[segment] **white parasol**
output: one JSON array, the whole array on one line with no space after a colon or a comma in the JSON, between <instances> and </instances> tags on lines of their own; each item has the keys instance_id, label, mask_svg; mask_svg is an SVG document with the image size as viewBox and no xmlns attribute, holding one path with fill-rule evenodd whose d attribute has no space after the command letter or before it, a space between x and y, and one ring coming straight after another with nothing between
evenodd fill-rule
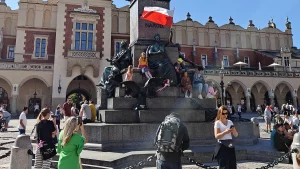
<instances>
[{"instance_id":1,"label":"white parasol","mask_svg":"<svg viewBox=\"0 0 300 169\"><path fill-rule=\"evenodd\" d=\"M232 65L236 66L240 66L240 70L241 70L241 66L244 66L249 65L247 63L243 62L239 61L241 62L238 62Z\"/></svg>"},{"instance_id":2,"label":"white parasol","mask_svg":"<svg viewBox=\"0 0 300 169\"><path fill-rule=\"evenodd\" d=\"M263 70L261 68L261 63L259 61L259 71Z\"/></svg>"},{"instance_id":3,"label":"white parasol","mask_svg":"<svg viewBox=\"0 0 300 169\"><path fill-rule=\"evenodd\" d=\"M269 67L274 67L274 71L276 67L280 67L281 65L277 63L273 63L268 66Z\"/></svg>"}]
</instances>

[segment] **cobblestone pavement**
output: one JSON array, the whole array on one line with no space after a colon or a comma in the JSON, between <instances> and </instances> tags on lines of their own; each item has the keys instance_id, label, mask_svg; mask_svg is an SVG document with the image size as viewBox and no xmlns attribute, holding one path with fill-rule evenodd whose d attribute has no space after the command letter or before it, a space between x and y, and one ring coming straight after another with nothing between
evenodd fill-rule
<instances>
[{"instance_id":1,"label":"cobblestone pavement","mask_svg":"<svg viewBox=\"0 0 300 169\"><path fill-rule=\"evenodd\" d=\"M10 121L8 132L0 132L0 157L2 156L6 156L10 151L11 146L12 146L15 139L18 135L18 131L17 128L19 120L14 119ZM238 163L238 168L241 169L253 169L266 165L266 163L257 162L249 161L242 161ZM10 158L9 156L6 157L1 159L0 162L0 169L7 169L9 168ZM28 122L26 133L30 134L37 120L33 119L29 119ZM280 164L277 166L273 168L277 169L293 169L292 165L288 164ZM271 134L264 132L266 131L261 130L261 137L264 138L269 138ZM244 119L245 118L250 118L257 115L258 114L252 113L243 114ZM261 128L261 129L265 129L265 125L263 120L260 116L259 120ZM182 168L186 169L198 169L199 167L189 165ZM211 164L207 164L213 166L217 164L213 163ZM63 128L64 123L61 123L61 124ZM153 168L147 168L150 169L155 169Z\"/></svg>"}]
</instances>

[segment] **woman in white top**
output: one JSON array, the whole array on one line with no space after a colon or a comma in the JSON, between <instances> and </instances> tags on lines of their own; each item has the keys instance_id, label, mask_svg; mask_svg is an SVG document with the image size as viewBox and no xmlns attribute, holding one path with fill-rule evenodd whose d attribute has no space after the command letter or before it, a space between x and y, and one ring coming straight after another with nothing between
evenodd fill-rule
<instances>
[{"instance_id":1,"label":"woman in white top","mask_svg":"<svg viewBox=\"0 0 300 169\"><path fill-rule=\"evenodd\" d=\"M233 124L231 120L227 120L228 113L229 113L228 109L224 106L221 106L218 110L218 111L214 126L214 133L215 137L218 141L214 155L214 158L218 160L219 165L219 169L236 169L237 167L236 160L235 149L232 143L232 133L236 138L238 135L238 133Z\"/></svg>"}]
</instances>

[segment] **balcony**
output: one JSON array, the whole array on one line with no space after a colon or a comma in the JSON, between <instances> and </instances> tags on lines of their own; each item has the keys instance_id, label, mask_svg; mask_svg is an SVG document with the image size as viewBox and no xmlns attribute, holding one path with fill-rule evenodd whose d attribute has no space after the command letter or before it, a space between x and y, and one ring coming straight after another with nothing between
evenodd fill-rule
<instances>
[{"instance_id":1,"label":"balcony","mask_svg":"<svg viewBox=\"0 0 300 169\"><path fill-rule=\"evenodd\" d=\"M71 58L78 58L93 59L98 59L102 58L100 56L100 52L90 51L79 51L72 50L68 51L68 57Z\"/></svg>"},{"instance_id":2,"label":"balcony","mask_svg":"<svg viewBox=\"0 0 300 169\"><path fill-rule=\"evenodd\" d=\"M93 68L93 75L96 79L99 75L100 62L101 56L101 52L91 51L82 51L70 50L69 52L68 50L67 64L67 77L71 77L72 75L72 70L74 66L79 66L81 70L81 74L85 74L86 68L90 66Z\"/></svg>"}]
</instances>

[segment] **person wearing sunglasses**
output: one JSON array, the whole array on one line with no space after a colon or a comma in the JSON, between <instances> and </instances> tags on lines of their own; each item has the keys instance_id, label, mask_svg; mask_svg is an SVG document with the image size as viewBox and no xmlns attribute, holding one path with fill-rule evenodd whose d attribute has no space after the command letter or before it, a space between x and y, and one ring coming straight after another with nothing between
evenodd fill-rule
<instances>
[{"instance_id":1,"label":"person wearing sunglasses","mask_svg":"<svg viewBox=\"0 0 300 169\"><path fill-rule=\"evenodd\" d=\"M233 134L236 138L238 136L238 132L234 126L232 121L227 119L228 113L229 113L228 109L224 106L221 106L218 110L217 116L214 123L214 135L218 142L217 143L215 151L212 158L217 160L219 165L219 169L237 169L236 157L235 152L235 148L233 144L232 137Z\"/></svg>"}]
</instances>

